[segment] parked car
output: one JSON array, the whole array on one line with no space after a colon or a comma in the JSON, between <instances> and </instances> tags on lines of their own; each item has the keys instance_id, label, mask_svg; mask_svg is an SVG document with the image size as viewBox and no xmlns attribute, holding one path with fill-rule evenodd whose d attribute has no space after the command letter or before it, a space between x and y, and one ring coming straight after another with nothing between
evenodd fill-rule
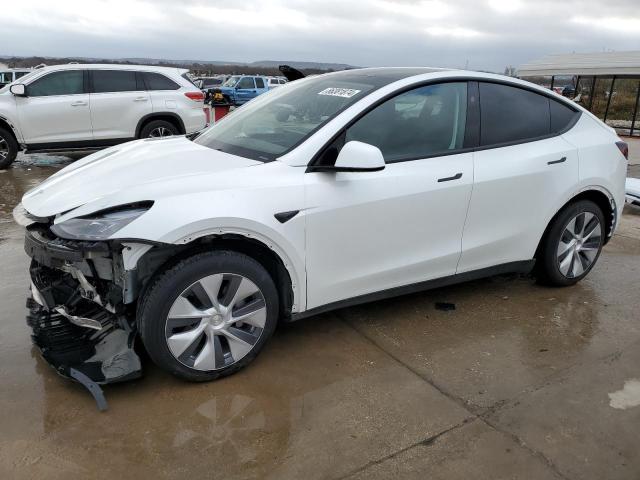
<instances>
[{"instance_id":1,"label":"parked car","mask_svg":"<svg viewBox=\"0 0 640 480\"><path fill-rule=\"evenodd\" d=\"M258 96L265 93L269 90L267 78L262 76L246 76L233 75L218 89L223 96L226 102L235 105L241 105Z\"/></svg>"},{"instance_id":2,"label":"parked car","mask_svg":"<svg viewBox=\"0 0 640 480\"><path fill-rule=\"evenodd\" d=\"M192 133L205 127L204 94L186 77L187 70L164 67L120 65L89 65L69 64L41 68L32 72L0 90L0 168L6 168L15 158L19 149L24 149L27 153L36 152L66 151L101 148L140 138Z\"/></svg>"},{"instance_id":3,"label":"parked car","mask_svg":"<svg viewBox=\"0 0 640 480\"><path fill-rule=\"evenodd\" d=\"M634 178L626 178L626 201L631 205L635 206L640 207L640 179Z\"/></svg>"},{"instance_id":4,"label":"parked car","mask_svg":"<svg viewBox=\"0 0 640 480\"><path fill-rule=\"evenodd\" d=\"M11 68L13 69L1 70L0 73L0 87L7 85L32 72L32 69L27 69Z\"/></svg>"},{"instance_id":5,"label":"parked car","mask_svg":"<svg viewBox=\"0 0 640 480\"><path fill-rule=\"evenodd\" d=\"M269 89L272 89L278 87L287 83L287 79L283 77L268 77L268 85Z\"/></svg>"},{"instance_id":6,"label":"parked car","mask_svg":"<svg viewBox=\"0 0 640 480\"><path fill-rule=\"evenodd\" d=\"M278 324L345 306L502 273L534 271L539 281L556 286L570 286L587 276L615 229L625 200L626 144L590 112L539 86L513 78L476 72L405 68L376 68L338 72L303 79L256 99L194 137L142 140L104 150L73 163L25 194L13 217L26 228L25 250L32 259L29 324L45 358L65 376L78 371L102 384L134 377L141 371L133 340L138 335L153 361L170 373L189 380L206 381L233 373L254 360Z\"/></svg>"}]
</instances>

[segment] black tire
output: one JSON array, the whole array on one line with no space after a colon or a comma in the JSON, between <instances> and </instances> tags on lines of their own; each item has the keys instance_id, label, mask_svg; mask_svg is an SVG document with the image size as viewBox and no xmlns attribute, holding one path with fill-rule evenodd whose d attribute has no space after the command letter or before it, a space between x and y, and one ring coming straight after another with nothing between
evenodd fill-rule
<instances>
[{"instance_id":1,"label":"black tire","mask_svg":"<svg viewBox=\"0 0 640 480\"><path fill-rule=\"evenodd\" d=\"M262 265L252 258L244 254L232 251L221 250L196 254L180 261L157 276L146 290L139 306L137 316L140 334L144 345L151 358L159 367L176 376L186 380L200 382L213 380L236 372L251 362L259 353L276 328L279 312L279 302L276 287L272 278ZM266 320L257 340L247 354L234 363L212 370L203 370L189 367L173 355L169 347L167 337L169 311L176 300L180 296L196 282L208 276L222 273L241 276L249 280L258 287L266 305Z\"/></svg>"},{"instance_id":2,"label":"black tire","mask_svg":"<svg viewBox=\"0 0 640 480\"><path fill-rule=\"evenodd\" d=\"M4 169L11 165L15 159L17 155L18 151L18 145L15 139L11 133L4 129L0 128L0 169ZM3 153L6 152L6 155Z\"/></svg>"},{"instance_id":3,"label":"black tire","mask_svg":"<svg viewBox=\"0 0 640 480\"><path fill-rule=\"evenodd\" d=\"M140 138L146 138L163 137L173 135L179 135L180 133L174 124L165 120L153 120L148 123L144 125L140 132ZM161 130L168 131L171 135L160 135L154 134Z\"/></svg>"},{"instance_id":4,"label":"black tire","mask_svg":"<svg viewBox=\"0 0 640 480\"><path fill-rule=\"evenodd\" d=\"M588 200L580 200L565 207L554 217L542 242L540 251L536 261L536 275L539 283L552 286L566 286L573 285L586 276L597 262L603 246L606 233L606 225L603 212L597 204ZM558 251L560 244L564 237L566 229L572 220L580 215L585 213L594 215L598 220L600 228L600 235L598 236L597 249L595 256L588 265L582 267L583 271L579 275L571 276L571 272L565 274L561 271L560 260ZM595 247L595 236L589 240L590 246Z\"/></svg>"}]
</instances>

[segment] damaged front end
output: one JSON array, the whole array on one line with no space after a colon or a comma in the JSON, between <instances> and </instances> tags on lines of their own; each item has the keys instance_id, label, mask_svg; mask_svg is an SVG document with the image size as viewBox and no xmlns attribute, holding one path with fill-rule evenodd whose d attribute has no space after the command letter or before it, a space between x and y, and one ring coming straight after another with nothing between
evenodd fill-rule
<instances>
[{"instance_id":1,"label":"damaged front end","mask_svg":"<svg viewBox=\"0 0 640 480\"><path fill-rule=\"evenodd\" d=\"M30 267L31 285L31 295L27 302L28 313L27 322L32 329L32 339L44 358L60 375L80 381L94 394L95 384L106 384L132 379L141 376L141 362L134 350L134 341L136 336L135 303L126 301L132 298L131 272L125 274L122 251L131 247L101 242L66 240L52 234L47 224L37 223L27 227L25 238L25 251L33 259Z\"/></svg>"}]
</instances>

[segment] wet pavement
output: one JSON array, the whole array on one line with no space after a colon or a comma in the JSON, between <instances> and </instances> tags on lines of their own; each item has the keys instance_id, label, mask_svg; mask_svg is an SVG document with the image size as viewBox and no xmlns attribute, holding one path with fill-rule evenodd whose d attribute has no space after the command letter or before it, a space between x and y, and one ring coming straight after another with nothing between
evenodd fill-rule
<instances>
[{"instance_id":1,"label":"wet pavement","mask_svg":"<svg viewBox=\"0 0 640 480\"><path fill-rule=\"evenodd\" d=\"M143 358L145 376L140 380L105 388L110 410L99 414L91 397L81 387L58 377L38 356L30 344L29 332L24 322L28 259L22 250L22 231L11 221L11 211L23 192L71 161L65 157L24 157L12 168L0 173L0 386L0 478L214 478L237 479L411 478L634 479L640 478L640 294L640 209L625 209L620 229L589 276L577 286L563 289L545 288L522 276L497 277L342 310L280 327L256 362L236 375L208 384L190 384L170 377ZM640 176L640 142L633 142L631 175ZM456 310L440 311L435 302L454 302Z\"/></svg>"}]
</instances>

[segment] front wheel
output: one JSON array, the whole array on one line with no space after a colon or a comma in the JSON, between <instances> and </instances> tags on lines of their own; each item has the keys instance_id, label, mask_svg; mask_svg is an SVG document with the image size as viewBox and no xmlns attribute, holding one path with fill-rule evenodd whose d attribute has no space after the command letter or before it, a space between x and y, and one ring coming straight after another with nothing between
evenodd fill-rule
<instances>
[{"instance_id":1,"label":"front wheel","mask_svg":"<svg viewBox=\"0 0 640 480\"><path fill-rule=\"evenodd\" d=\"M261 264L244 254L230 251L217 251L197 254L180 262L160 275L148 289L141 303L138 318L142 340L150 356L160 367L181 378L193 381L208 381L234 373L252 361L258 354L275 329L279 310L277 290L271 277Z\"/></svg>"},{"instance_id":2,"label":"front wheel","mask_svg":"<svg viewBox=\"0 0 640 480\"><path fill-rule=\"evenodd\" d=\"M17 155L18 151L18 145L13 136L9 132L4 129L0 129L0 169L4 169L8 167L15 159Z\"/></svg>"},{"instance_id":3,"label":"front wheel","mask_svg":"<svg viewBox=\"0 0 640 480\"><path fill-rule=\"evenodd\" d=\"M587 200L581 200L566 207L555 217L543 242L540 256L537 260L538 277L541 282L556 286L566 286L575 284L587 275L598 259L604 243L605 233L605 224L603 212L594 202Z\"/></svg>"}]
</instances>

